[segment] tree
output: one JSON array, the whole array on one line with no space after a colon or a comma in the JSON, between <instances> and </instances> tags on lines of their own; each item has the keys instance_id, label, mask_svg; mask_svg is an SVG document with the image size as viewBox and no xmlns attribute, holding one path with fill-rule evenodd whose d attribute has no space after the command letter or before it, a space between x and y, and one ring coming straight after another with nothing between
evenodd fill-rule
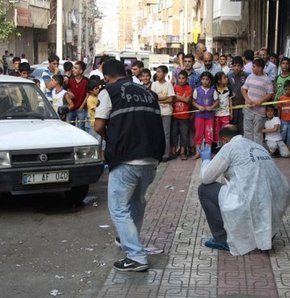
<instances>
[{"instance_id":1,"label":"tree","mask_svg":"<svg viewBox=\"0 0 290 298\"><path fill-rule=\"evenodd\" d=\"M13 7L13 4L8 2L7 0L0 0L0 41L2 41L6 40L16 31L16 27L12 19L12 21L8 21L7 16L11 11Z\"/></svg>"}]
</instances>

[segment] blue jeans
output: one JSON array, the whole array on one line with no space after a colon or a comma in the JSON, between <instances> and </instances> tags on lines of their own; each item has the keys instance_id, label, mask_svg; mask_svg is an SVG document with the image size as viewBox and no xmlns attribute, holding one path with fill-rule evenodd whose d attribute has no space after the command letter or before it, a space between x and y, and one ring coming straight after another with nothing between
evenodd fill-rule
<instances>
[{"instance_id":1,"label":"blue jeans","mask_svg":"<svg viewBox=\"0 0 290 298\"><path fill-rule=\"evenodd\" d=\"M75 111L70 111L67 116L67 121L74 125L83 130L85 130L85 123L87 112L86 110L73 110ZM77 121L79 120L80 122ZM74 121L76 122L73 122Z\"/></svg>"},{"instance_id":2,"label":"blue jeans","mask_svg":"<svg viewBox=\"0 0 290 298\"><path fill-rule=\"evenodd\" d=\"M155 165L135 165L121 164L112 170L109 175L108 186L108 204L111 217L121 241L122 249L127 255L127 257L142 264L148 264L147 253L141 243L139 236L143 221L146 203L145 198L145 194L148 187L151 184L155 177L156 172Z\"/></svg>"},{"instance_id":3,"label":"blue jeans","mask_svg":"<svg viewBox=\"0 0 290 298\"><path fill-rule=\"evenodd\" d=\"M281 133L282 139L287 146L290 147L290 121L287 121L281 120Z\"/></svg>"}]
</instances>

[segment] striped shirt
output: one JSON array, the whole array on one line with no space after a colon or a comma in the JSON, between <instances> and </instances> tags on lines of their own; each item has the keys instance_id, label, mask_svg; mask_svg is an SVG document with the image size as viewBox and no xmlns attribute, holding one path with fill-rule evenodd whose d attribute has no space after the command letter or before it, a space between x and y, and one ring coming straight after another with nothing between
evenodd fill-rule
<instances>
[{"instance_id":1,"label":"striped shirt","mask_svg":"<svg viewBox=\"0 0 290 298\"><path fill-rule=\"evenodd\" d=\"M258 76L254 74L250 74L247 78L244 84L241 88L248 90L248 97L249 97L251 101L256 102L262 97L268 94L273 94L274 92L273 88L273 84L269 77L265 75ZM253 112L264 116L265 114L265 107L261 106L260 107L246 108L247 109L253 111Z\"/></svg>"}]
</instances>

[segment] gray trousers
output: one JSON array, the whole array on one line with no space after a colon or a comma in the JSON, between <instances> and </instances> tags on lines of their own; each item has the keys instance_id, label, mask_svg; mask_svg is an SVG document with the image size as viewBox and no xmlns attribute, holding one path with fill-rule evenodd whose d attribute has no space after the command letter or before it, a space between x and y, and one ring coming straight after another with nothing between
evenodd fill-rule
<instances>
[{"instance_id":1,"label":"gray trousers","mask_svg":"<svg viewBox=\"0 0 290 298\"><path fill-rule=\"evenodd\" d=\"M166 158L168 158L170 155L170 139L171 121L171 115L169 116L162 116L163 127L165 136L165 152L163 157Z\"/></svg>"},{"instance_id":2,"label":"gray trousers","mask_svg":"<svg viewBox=\"0 0 290 298\"><path fill-rule=\"evenodd\" d=\"M227 239L226 230L225 232L223 221L221 214L220 209L218 202L218 197L220 189L223 184L216 182L209 184L201 184L198 188L198 193L200 202L205 213L208 224L212 234L215 240L219 242L225 242Z\"/></svg>"},{"instance_id":3,"label":"gray trousers","mask_svg":"<svg viewBox=\"0 0 290 298\"><path fill-rule=\"evenodd\" d=\"M265 117L263 116L247 110L248 109L244 109L243 112L244 116L243 120L244 136L245 137L263 146L263 134L261 131L264 127L265 121Z\"/></svg>"}]
</instances>

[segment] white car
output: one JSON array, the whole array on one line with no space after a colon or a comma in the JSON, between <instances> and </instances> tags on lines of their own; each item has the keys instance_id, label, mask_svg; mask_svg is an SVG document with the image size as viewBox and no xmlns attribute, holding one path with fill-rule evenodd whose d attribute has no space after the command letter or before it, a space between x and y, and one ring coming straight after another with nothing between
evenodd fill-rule
<instances>
[{"instance_id":1,"label":"white car","mask_svg":"<svg viewBox=\"0 0 290 298\"><path fill-rule=\"evenodd\" d=\"M96 182L103 172L104 165L100 158L100 145L97 140L85 132L65 122L61 121L51 105L44 95L35 85L32 81L15 77L1 75L0 80L0 193L10 193L14 195L49 192L64 191L68 199L76 203L82 201L88 193L89 184Z\"/></svg>"}]
</instances>

